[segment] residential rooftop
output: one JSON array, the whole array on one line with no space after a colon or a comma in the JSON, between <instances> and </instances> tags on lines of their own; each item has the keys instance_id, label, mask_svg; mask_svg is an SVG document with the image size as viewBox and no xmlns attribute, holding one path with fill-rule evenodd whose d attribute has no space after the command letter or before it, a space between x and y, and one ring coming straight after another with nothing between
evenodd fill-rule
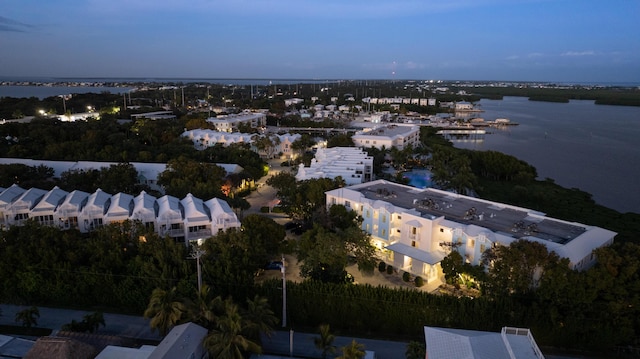
<instances>
[{"instance_id":1,"label":"residential rooftop","mask_svg":"<svg viewBox=\"0 0 640 359\"><path fill-rule=\"evenodd\" d=\"M424 189L419 189L384 181L374 181L365 186L357 186L352 188L371 200L383 200L397 207L416 210L422 217L434 219L443 216L449 220L464 224L474 224L514 238L524 238L532 236L559 244L566 244L586 232L587 228L583 225L545 217L544 213L524 208L489 201L461 195L450 192L430 188Z\"/></svg>"}]
</instances>

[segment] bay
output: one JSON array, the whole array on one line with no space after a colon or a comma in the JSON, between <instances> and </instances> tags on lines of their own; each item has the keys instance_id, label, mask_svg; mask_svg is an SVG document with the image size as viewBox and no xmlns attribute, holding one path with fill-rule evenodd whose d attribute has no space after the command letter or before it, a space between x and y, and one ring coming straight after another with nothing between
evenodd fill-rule
<instances>
[{"instance_id":1,"label":"bay","mask_svg":"<svg viewBox=\"0 0 640 359\"><path fill-rule=\"evenodd\" d=\"M594 101L573 100L568 103L555 103L531 101L523 97L506 97L502 100L480 100L478 106L485 111L476 115L488 121L503 117L520 125L500 130L489 127L490 134L485 135L483 141L454 143L456 147L477 150L496 150L514 156L536 167L539 179L550 178L563 187L580 189L591 194L597 203L621 212L631 212L640 213L640 144L640 107L596 105Z\"/></svg>"},{"instance_id":2,"label":"bay","mask_svg":"<svg viewBox=\"0 0 640 359\"><path fill-rule=\"evenodd\" d=\"M0 86L0 97L5 97L24 98L35 97L42 99L53 96L73 94L96 93L108 92L116 94L120 94L128 92L133 88L129 87L111 87L89 86L33 86L11 85Z\"/></svg>"}]
</instances>

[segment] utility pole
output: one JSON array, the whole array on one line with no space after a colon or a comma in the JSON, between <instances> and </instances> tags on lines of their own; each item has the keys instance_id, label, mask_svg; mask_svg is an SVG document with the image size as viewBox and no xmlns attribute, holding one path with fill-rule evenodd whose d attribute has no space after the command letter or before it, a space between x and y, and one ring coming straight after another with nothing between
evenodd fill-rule
<instances>
[{"instance_id":1,"label":"utility pole","mask_svg":"<svg viewBox=\"0 0 640 359\"><path fill-rule=\"evenodd\" d=\"M283 304L282 313L282 326L284 329L287 325L286 318L287 318L286 313L286 289L285 262L285 258L283 254L282 256L282 265L281 269L283 284L283 297L282 306Z\"/></svg>"},{"instance_id":2,"label":"utility pole","mask_svg":"<svg viewBox=\"0 0 640 359\"><path fill-rule=\"evenodd\" d=\"M194 248L190 255L191 258L196 259L197 265L197 277L198 291L200 294L202 287L202 275L200 259L201 256L206 253L205 251L199 248L199 245L198 247L194 247Z\"/></svg>"}]
</instances>

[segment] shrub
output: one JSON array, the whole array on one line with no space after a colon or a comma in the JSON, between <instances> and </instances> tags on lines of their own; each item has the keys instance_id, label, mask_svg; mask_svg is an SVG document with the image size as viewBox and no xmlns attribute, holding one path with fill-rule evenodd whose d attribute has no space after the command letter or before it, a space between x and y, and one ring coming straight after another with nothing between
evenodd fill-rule
<instances>
[{"instance_id":1,"label":"shrub","mask_svg":"<svg viewBox=\"0 0 640 359\"><path fill-rule=\"evenodd\" d=\"M404 272L402 277L404 282L409 282L411 278L411 276L409 272Z\"/></svg>"},{"instance_id":2,"label":"shrub","mask_svg":"<svg viewBox=\"0 0 640 359\"><path fill-rule=\"evenodd\" d=\"M393 266L389 265L388 265L386 269L387 274L392 274L394 270Z\"/></svg>"},{"instance_id":3,"label":"shrub","mask_svg":"<svg viewBox=\"0 0 640 359\"><path fill-rule=\"evenodd\" d=\"M378 269L380 272L384 272L386 269L386 263L382 261L378 264Z\"/></svg>"},{"instance_id":4,"label":"shrub","mask_svg":"<svg viewBox=\"0 0 640 359\"><path fill-rule=\"evenodd\" d=\"M417 276L414 281L416 287L420 287L424 286L424 281L422 277L418 276Z\"/></svg>"}]
</instances>

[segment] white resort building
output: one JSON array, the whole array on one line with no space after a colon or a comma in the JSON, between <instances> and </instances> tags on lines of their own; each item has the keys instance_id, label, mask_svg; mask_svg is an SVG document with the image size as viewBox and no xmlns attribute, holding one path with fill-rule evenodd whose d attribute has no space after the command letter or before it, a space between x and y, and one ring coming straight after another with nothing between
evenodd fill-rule
<instances>
[{"instance_id":1,"label":"white resort building","mask_svg":"<svg viewBox=\"0 0 640 359\"><path fill-rule=\"evenodd\" d=\"M359 148L353 147L335 147L331 148L318 148L314 159L312 159L310 166L306 167L301 163L295 178L299 181L315 178L329 178L334 179L340 175L347 185L351 185L371 181L373 174L373 157L368 156L366 152Z\"/></svg>"},{"instance_id":2,"label":"white resort building","mask_svg":"<svg viewBox=\"0 0 640 359\"><path fill-rule=\"evenodd\" d=\"M467 262L475 265L481 263L482 253L496 245L508 245L516 240L523 239L541 243L561 257L568 258L572 269L580 270L587 269L595 263L594 249L612 244L617 233L598 227L546 217L543 213L528 209L456 194L431 188L421 189L382 180L378 180L326 192L327 207L338 204L355 211L363 218L362 229L371 235L373 244L379 249L384 261L397 268L424 278L427 283L441 277L440 261L448 254L448 248L455 247Z\"/></svg>"},{"instance_id":3,"label":"white resort building","mask_svg":"<svg viewBox=\"0 0 640 359\"><path fill-rule=\"evenodd\" d=\"M391 125L381 126L356 132L357 133L351 137L356 146L365 148L374 147L380 149L384 146L387 150L393 147L402 150L410 145L414 147L418 145L420 140L419 135L420 131L418 126L406 124L393 124Z\"/></svg>"},{"instance_id":4,"label":"white resort building","mask_svg":"<svg viewBox=\"0 0 640 359\"><path fill-rule=\"evenodd\" d=\"M33 188L26 190L15 184L8 188L0 188L0 229L22 225L26 219L32 218L41 224L66 229L77 228L81 233L86 233L108 224L119 223L129 220L141 222L147 228L154 229L160 236L169 236L180 242L200 241L232 227L240 227L240 223L235 213L225 201L217 198L204 201L188 193L183 200L167 195L157 198L143 191L136 197L125 193L109 194L99 189L90 194L80 191L67 192L55 187L49 191Z\"/></svg>"}]
</instances>

